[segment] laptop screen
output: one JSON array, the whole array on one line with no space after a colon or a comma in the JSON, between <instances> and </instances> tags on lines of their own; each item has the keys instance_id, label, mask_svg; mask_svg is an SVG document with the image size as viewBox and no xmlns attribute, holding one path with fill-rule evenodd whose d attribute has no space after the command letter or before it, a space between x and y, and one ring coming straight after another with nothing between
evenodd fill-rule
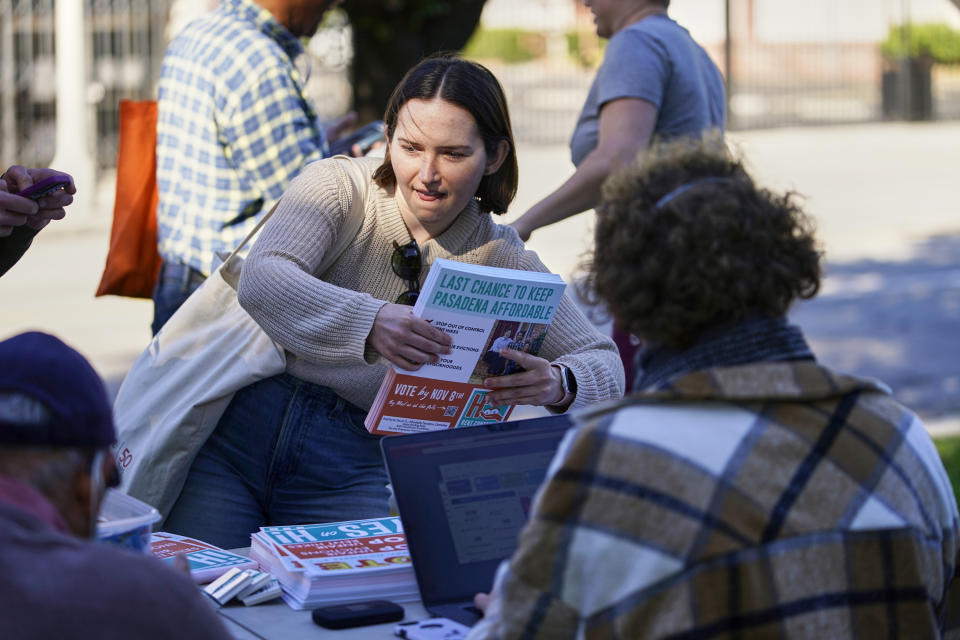
<instances>
[{"instance_id":1,"label":"laptop screen","mask_svg":"<svg viewBox=\"0 0 960 640\"><path fill-rule=\"evenodd\" d=\"M543 480L558 445L571 422L561 415L482 426L382 438L381 445L400 513L424 605L431 606L471 600L475 593L489 590L499 563L510 556L516 548L518 534L528 517L533 496Z\"/></svg>"}]
</instances>

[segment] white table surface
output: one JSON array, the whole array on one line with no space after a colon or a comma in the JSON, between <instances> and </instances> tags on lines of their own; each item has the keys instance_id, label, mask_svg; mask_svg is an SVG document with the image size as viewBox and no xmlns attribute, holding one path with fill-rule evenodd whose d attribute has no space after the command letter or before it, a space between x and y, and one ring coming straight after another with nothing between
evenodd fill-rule
<instances>
[{"instance_id":1,"label":"white table surface","mask_svg":"<svg viewBox=\"0 0 960 640\"><path fill-rule=\"evenodd\" d=\"M396 622L338 630L326 629L313 623L310 610L297 611L291 608L283 601L278 599L272 602L246 607L240 603L230 604L218 610L228 630L239 640L251 640L278 639L291 640L320 638L361 639L394 638L393 631ZM410 603L399 603L405 610L404 621L418 620L430 617L419 601Z\"/></svg>"},{"instance_id":2,"label":"white table surface","mask_svg":"<svg viewBox=\"0 0 960 640\"><path fill-rule=\"evenodd\" d=\"M217 610L228 630L238 640L287 640L312 639L320 637L338 638L343 640L360 639L394 638L393 631L396 622L337 630L324 628L314 623L311 616L311 610L294 610L280 598L270 602L252 606L245 606L238 601L232 601ZM412 602L396 602L404 608L405 615L402 621L420 620L430 617L419 600ZM229 550L244 555L249 555L249 547Z\"/></svg>"}]
</instances>

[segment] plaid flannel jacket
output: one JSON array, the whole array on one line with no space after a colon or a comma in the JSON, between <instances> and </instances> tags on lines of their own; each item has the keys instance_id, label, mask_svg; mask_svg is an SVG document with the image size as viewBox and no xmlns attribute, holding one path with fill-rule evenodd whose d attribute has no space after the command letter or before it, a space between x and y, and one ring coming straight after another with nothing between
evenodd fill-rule
<instances>
[{"instance_id":1,"label":"plaid flannel jacket","mask_svg":"<svg viewBox=\"0 0 960 640\"><path fill-rule=\"evenodd\" d=\"M157 160L159 252L165 260L184 263L208 275L213 269L215 251L232 251L265 212L269 210L304 164L326 155L326 142L311 102L303 92L308 64L300 73L297 62L308 63L302 44L266 10L251 0L225 0L218 9L190 24L171 41L164 58L158 90Z\"/></svg>"},{"instance_id":2,"label":"plaid flannel jacket","mask_svg":"<svg viewBox=\"0 0 960 640\"><path fill-rule=\"evenodd\" d=\"M958 509L945 471L921 421L891 398L879 384L834 373L812 362L758 364L705 370L678 378L667 390L637 395L583 412L560 448L512 559L497 575L498 597L470 637L537 638L812 638L932 638L957 634L956 587L952 585L958 548Z\"/></svg>"}]
</instances>

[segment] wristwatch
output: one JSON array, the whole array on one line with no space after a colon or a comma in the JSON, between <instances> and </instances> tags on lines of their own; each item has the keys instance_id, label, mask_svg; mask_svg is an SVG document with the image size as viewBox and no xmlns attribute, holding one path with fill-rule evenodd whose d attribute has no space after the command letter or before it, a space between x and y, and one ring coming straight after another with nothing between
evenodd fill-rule
<instances>
[{"instance_id":1,"label":"wristwatch","mask_svg":"<svg viewBox=\"0 0 960 640\"><path fill-rule=\"evenodd\" d=\"M577 392L577 384L576 379L571 369L565 365L558 363L551 363L551 366L555 367L559 370L561 385L564 392L563 398L552 406L559 406L567 404L574 398Z\"/></svg>"}]
</instances>

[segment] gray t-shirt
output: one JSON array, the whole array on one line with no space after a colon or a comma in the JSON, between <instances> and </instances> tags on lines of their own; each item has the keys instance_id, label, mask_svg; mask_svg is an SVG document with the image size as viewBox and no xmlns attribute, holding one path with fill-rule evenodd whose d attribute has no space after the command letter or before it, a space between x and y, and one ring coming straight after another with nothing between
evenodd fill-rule
<instances>
[{"instance_id":1,"label":"gray t-shirt","mask_svg":"<svg viewBox=\"0 0 960 640\"><path fill-rule=\"evenodd\" d=\"M723 127L725 122L725 95L722 75L703 48L694 41L687 30L665 15L655 15L633 24L614 34L607 45L604 60L595 77L572 137L570 146L573 163L578 166L597 145L599 112L603 104L619 98L640 98L653 104L659 110L654 135L663 138L700 134L704 130Z\"/></svg>"}]
</instances>

